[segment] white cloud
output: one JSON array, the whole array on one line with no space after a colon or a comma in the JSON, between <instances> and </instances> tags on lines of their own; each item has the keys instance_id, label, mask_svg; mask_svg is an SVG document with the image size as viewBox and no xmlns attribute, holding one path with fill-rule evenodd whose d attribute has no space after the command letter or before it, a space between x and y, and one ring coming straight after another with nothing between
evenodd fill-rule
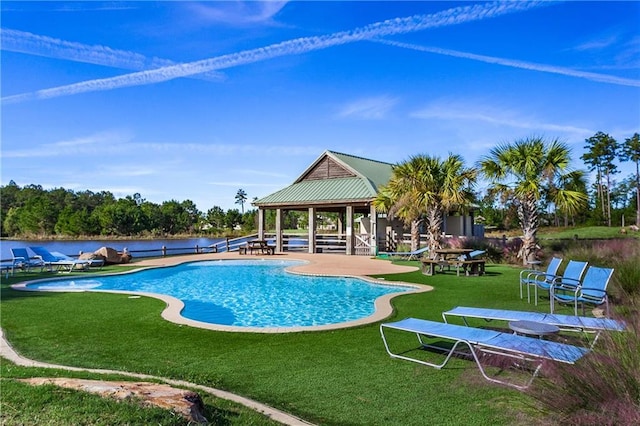
<instances>
[{"instance_id":1,"label":"white cloud","mask_svg":"<svg viewBox=\"0 0 640 426\"><path fill-rule=\"evenodd\" d=\"M254 157L283 157L315 155L323 149L310 145L292 147L284 145L270 145L236 144L232 143L224 144L193 143L180 141L169 143L140 142L135 140L132 134L122 131L107 131L65 140L41 144L35 149L31 147L27 149L11 149L4 146L2 152L2 158L42 158L74 155L103 156L130 154L134 152L149 154L154 151L167 155L180 155L191 154L217 156L229 156L248 155Z\"/></svg>"},{"instance_id":2,"label":"white cloud","mask_svg":"<svg viewBox=\"0 0 640 426\"><path fill-rule=\"evenodd\" d=\"M386 20L348 31L344 31L324 36L298 38L264 47L197 61L127 74L115 77L93 80L26 93L1 98L7 104L27 101L34 99L44 99L83 93L158 83L174 79L237 66L289 55L294 55L359 41L441 27L490 18L552 4L549 2L503 2L499 1L480 5L465 5L429 15L417 15L409 17Z\"/></svg>"},{"instance_id":3,"label":"white cloud","mask_svg":"<svg viewBox=\"0 0 640 426\"><path fill-rule=\"evenodd\" d=\"M274 18L287 3L287 1L231 1L206 3L187 3L186 5L198 19L210 22L232 25L243 25L260 23L265 24L272 23Z\"/></svg>"},{"instance_id":4,"label":"white cloud","mask_svg":"<svg viewBox=\"0 0 640 426\"><path fill-rule=\"evenodd\" d=\"M489 63L534 71L558 74L611 84L636 87L640 87L640 80L629 79L608 75L582 71L561 67L502 58L488 56L433 47L422 46L411 44L385 40L376 40L378 42L393 46L431 53L457 57Z\"/></svg>"},{"instance_id":5,"label":"white cloud","mask_svg":"<svg viewBox=\"0 0 640 426\"><path fill-rule=\"evenodd\" d=\"M455 122L457 127L466 127L474 125L487 124L493 127L508 127L516 129L524 129L535 133L546 132L561 133L576 138L585 138L596 133L593 129L584 128L568 124L559 124L546 122L535 117L529 117L516 112L515 108L496 107L484 105L480 103L463 102L453 102L442 100L433 103L422 109L411 114L413 118L443 120Z\"/></svg>"},{"instance_id":6,"label":"white cloud","mask_svg":"<svg viewBox=\"0 0 640 426\"><path fill-rule=\"evenodd\" d=\"M31 55L79 62L130 70L144 70L175 65L174 61L155 57L149 58L138 53L116 49L99 45L88 45L80 43L66 41L54 38L11 29L0 29L2 40L1 50ZM224 79L224 74L216 72L208 72L193 77L211 81L220 81Z\"/></svg>"},{"instance_id":7,"label":"white cloud","mask_svg":"<svg viewBox=\"0 0 640 426\"><path fill-rule=\"evenodd\" d=\"M283 186L282 184L262 183L251 181L244 182L240 181L211 181L206 184L214 186L233 187L239 188L246 187L253 187L274 188L280 188Z\"/></svg>"},{"instance_id":8,"label":"white cloud","mask_svg":"<svg viewBox=\"0 0 640 426\"><path fill-rule=\"evenodd\" d=\"M231 172L246 175L265 177L274 178L289 178L289 175L281 173L274 172L268 171L264 171L253 169L236 169ZM265 166L268 167L268 165Z\"/></svg>"},{"instance_id":9,"label":"white cloud","mask_svg":"<svg viewBox=\"0 0 640 426\"><path fill-rule=\"evenodd\" d=\"M603 49L615 44L618 40L618 36L612 35L606 37L586 42L574 47L573 49L579 51L596 50Z\"/></svg>"},{"instance_id":10,"label":"white cloud","mask_svg":"<svg viewBox=\"0 0 640 426\"><path fill-rule=\"evenodd\" d=\"M97 174L100 175L107 176L111 178L124 177L133 177L148 176L153 175L158 173L158 169L145 166L141 166L137 164L132 164L126 165L120 164L118 165L112 165L106 166L97 171Z\"/></svg>"},{"instance_id":11,"label":"white cloud","mask_svg":"<svg viewBox=\"0 0 640 426\"><path fill-rule=\"evenodd\" d=\"M397 99L387 96L380 96L361 99L349 103L340 109L339 116L344 118L349 117L354 117L363 119L374 120L385 118L389 112L397 103Z\"/></svg>"},{"instance_id":12,"label":"white cloud","mask_svg":"<svg viewBox=\"0 0 640 426\"><path fill-rule=\"evenodd\" d=\"M26 158L39 157L43 158L64 156L72 154L99 155L116 149L121 152L126 143L132 139L132 136L126 132L108 131L65 140L42 144L36 147L31 147L28 149L21 149L13 150L3 147L2 154L2 158Z\"/></svg>"}]
</instances>

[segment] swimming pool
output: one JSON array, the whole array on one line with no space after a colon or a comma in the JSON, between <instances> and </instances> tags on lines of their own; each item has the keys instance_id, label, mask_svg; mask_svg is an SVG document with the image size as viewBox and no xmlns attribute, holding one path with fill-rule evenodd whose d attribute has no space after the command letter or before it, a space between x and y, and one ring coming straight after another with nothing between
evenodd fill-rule
<instances>
[{"instance_id":1,"label":"swimming pool","mask_svg":"<svg viewBox=\"0 0 640 426\"><path fill-rule=\"evenodd\" d=\"M285 268L303 263L298 261L264 260L218 260L186 263L176 266L150 269L126 274L82 278L76 277L60 280L50 280L27 284L26 289L48 291L117 291L150 294L168 295L183 302L184 306L180 312L180 316L194 321L225 326L263 328L309 327L357 321L375 313L375 300L383 296L410 291L412 287L372 283L358 278L314 276L306 276L288 273Z\"/></svg>"}]
</instances>

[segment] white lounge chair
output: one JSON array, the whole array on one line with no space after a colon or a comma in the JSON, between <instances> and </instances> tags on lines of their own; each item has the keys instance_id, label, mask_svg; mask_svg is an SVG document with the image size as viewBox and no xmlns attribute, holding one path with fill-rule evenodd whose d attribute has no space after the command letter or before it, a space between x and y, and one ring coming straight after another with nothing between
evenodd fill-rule
<instances>
[{"instance_id":1,"label":"white lounge chair","mask_svg":"<svg viewBox=\"0 0 640 426\"><path fill-rule=\"evenodd\" d=\"M447 323L450 316L455 317L460 317L466 326L469 326L467 319L469 318L482 319L488 321L531 321L555 326L564 331L591 333L597 334L591 344L593 346L601 332L606 331L624 331L626 328L623 322L607 318L599 318L536 312L470 307L459 306L442 313L443 320Z\"/></svg>"},{"instance_id":2,"label":"white lounge chair","mask_svg":"<svg viewBox=\"0 0 640 426\"><path fill-rule=\"evenodd\" d=\"M556 342L496 331L449 324L413 318L407 318L396 322L381 324L380 330L387 353L392 357L414 362L440 369L446 365L459 346L466 346L484 378L489 381L521 389L527 389L539 372L544 360L551 360L564 363L573 364L590 351L584 348ZM530 379L522 385L488 376L479 358L482 352L517 359L519 364L526 363L535 366ZM407 348L400 352L391 351L385 331L390 329L412 333L416 335L421 348L432 348L442 351L446 354L443 362L439 364L408 356ZM432 344L444 340L449 341L454 345L438 346Z\"/></svg>"},{"instance_id":3,"label":"white lounge chair","mask_svg":"<svg viewBox=\"0 0 640 426\"><path fill-rule=\"evenodd\" d=\"M44 263L46 267L52 270L55 266L57 271L61 271L72 272L76 268L86 270L90 267L90 262L86 260L82 260L74 259L68 256L60 254L57 256L42 247L29 247Z\"/></svg>"},{"instance_id":4,"label":"white lounge chair","mask_svg":"<svg viewBox=\"0 0 640 426\"><path fill-rule=\"evenodd\" d=\"M429 250L428 245L424 247L413 251L405 252L383 252L379 254L385 254L391 256L406 257L406 260L415 260L419 259L422 255L424 253L428 251Z\"/></svg>"}]
</instances>

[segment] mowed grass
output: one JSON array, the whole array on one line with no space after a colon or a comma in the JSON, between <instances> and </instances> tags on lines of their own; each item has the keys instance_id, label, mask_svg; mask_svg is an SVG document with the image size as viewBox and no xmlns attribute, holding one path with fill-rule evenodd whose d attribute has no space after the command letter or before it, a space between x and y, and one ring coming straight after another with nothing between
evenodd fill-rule
<instances>
[{"instance_id":1,"label":"mowed grass","mask_svg":"<svg viewBox=\"0 0 640 426\"><path fill-rule=\"evenodd\" d=\"M540 228L537 236L543 239L572 239L576 236L580 239L599 239L622 238L640 238L640 232L631 230L627 228L626 233L621 233L621 227L611 226L613 227L601 226L590 226L586 227L548 227Z\"/></svg>"},{"instance_id":2,"label":"mowed grass","mask_svg":"<svg viewBox=\"0 0 640 426\"><path fill-rule=\"evenodd\" d=\"M143 424L166 425L186 425L190 424L187 420L166 409L144 404L136 399L118 400L84 392L52 385L32 386L18 379L32 377L66 377L108 380L131 380L130 376L102 375L53 369L19 367L4 360L0 369L0 384L2 391L2 408L0 416L2 425L139 425ZM261 424L274 426L280 424L274 421L269 421L260 414L247 408L228 401L219 399L204 393L200 395L204 405L203 413L210 423L215 425L234 424Z\"/></svg>"},{"instance_id":3,"label":"mowed grass","mask_svg":"<svg viewBox=\"0 0 640 426\"><path fill-rule=\"evenodd\" d=\"M12 279L3 281L1 324L9 341L24 356L42 361L71 366L120 370L171 378L219 388L252 398L296 415L313 423L331 425L385 425L510 424L529 424L538 414L530 398L512 389L490 384L483 379L472 361L456 358L441 370L390 358L385 352L377 324L335 331L271 334L218 332L177 325L163 320L160 315L165 303L151 298L130 299L127 295L90 293L44 293L20 292L7 288ZM393 302L395 313L387 321L408 317L415 317L441 321L441 312L458 305L523 309L536 309L519 298L518 281L519 269L500 265L487 265L487 275L480 277L457 277L454 272L428 277L416 272L384 276L387 280L399 280L434 285L434 291L396 297ZM220 424L272 424L265 418L233 416ZM398 336L398 342L416 348L415 337ZM38 391L33 391L32 410L40 410ZM12 375L3 368L3 387ZM47 371L37 370L33 375L48 375ZM543 311L549 307L542 301L538 309ZM59 405L66 406L65 397L61 396ZM22 388L21 384L11 384L12 389ZM19 369L23 375L33 369ZM157 423L153 413L149 423ZM3 406L8 395L3 391Z\"/></svg>"}]
</instances>

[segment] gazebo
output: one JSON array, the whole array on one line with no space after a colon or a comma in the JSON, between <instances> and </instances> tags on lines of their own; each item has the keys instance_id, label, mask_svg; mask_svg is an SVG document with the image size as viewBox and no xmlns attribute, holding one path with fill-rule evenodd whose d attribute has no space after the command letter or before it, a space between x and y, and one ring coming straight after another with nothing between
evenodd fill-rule
<instances>
[{"instance_id":1,"label":"gazebo","mask_svg":"<svg viewBox=\"0 0 640 426\"><path fill-rule=\"evenodd\" d=\"M308 211L308 253L315 253L322 250L318 243L317 219L319 213L325 212L338 213L338 222L337 226L344 252L348 255L376 255L378 250L390 245L389 239L403 234L403 225L400 221L387 222L386 215L378 213L372 203L376 197L381 186L387 184L392 175L392 164L337 152L325 151L289 186L253 202L252 205L258 208L258 239L265 240L265 210L275 210L275 243L277 252L283 252L283 220L285 211ZM445 228L449 222L457 235L473 235L473 218L468 216L457 216L445 221Z\"/></svg>"}]
</instances>

